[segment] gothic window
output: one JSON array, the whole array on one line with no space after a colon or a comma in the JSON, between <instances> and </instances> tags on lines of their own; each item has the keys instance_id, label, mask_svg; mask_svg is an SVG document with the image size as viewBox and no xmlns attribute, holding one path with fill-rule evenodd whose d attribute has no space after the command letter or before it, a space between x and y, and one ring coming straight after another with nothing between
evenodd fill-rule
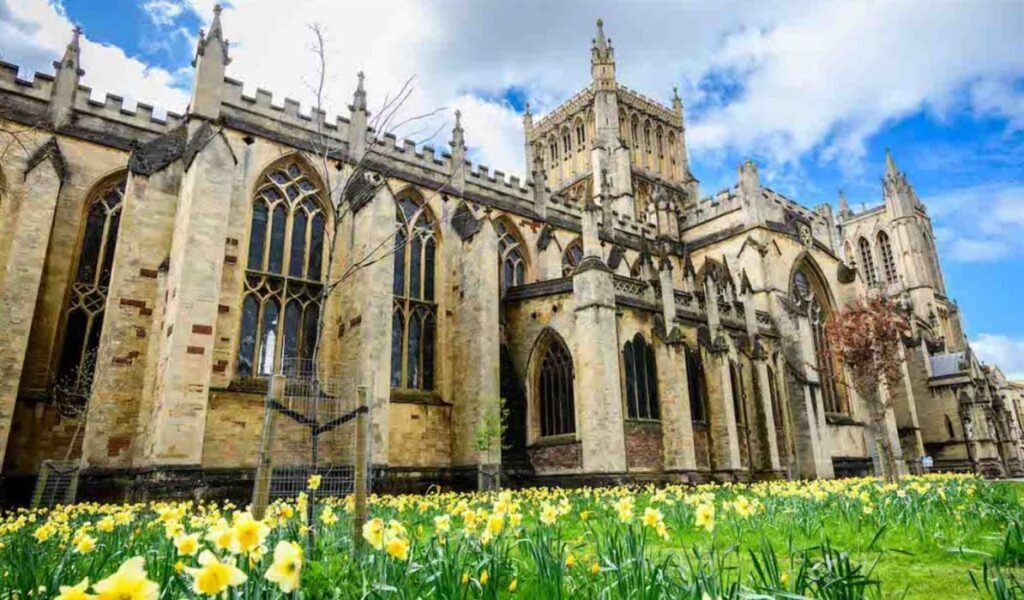
<instances>
[{"instance_id":1,"label":"gothic window","mask_svg":"<svg viewBox=\"0 0 1024 600\"><path fill-rule=\"evenodd\" d=\"M638 331L633 338L624 345L623 352L628 417L632 419L659 419L659 409L656 366L653 347L646 342L642 335Z\"/></svg>"},{"instance_id":2,"label":"gothic window","mask_svg":"<svg viewBox=\"0 0 1024 600\"><path fill-rule=\"evenodd\" d=\"M645 146L647 153L652 153L652 143L651 126L649 122L646 122L644 128L644 140Z\"/></svg>"},{"instance_id":3,"label":"gothic window","mask_svg":"<svg viewBox=\"0 0 1024 600\"><path fill-rule=\"evenodd\" d=\"M707 423L707 395L703 365L699 355L699 350L692 350L688 347L684 347L687 375L687 381L690 405L691 421L699 423Z\"/></svg>"},{"instance_id":4,"label":"gothic window","mask_svg":"<svg viewBox=\"0 0 1024 600\"><path fill-rule=\"evenodd\" d=\"M426 206L406 195L396 202L396 220L397 228L394 245L392 358L391 387L429 391L434 388L436 327L435 270L437 246L434 221Z\"/></svg>"},{"instance_id":5,"label":"gothic window","mask_svg":"<svg viewBox=\"0 0 1024 600\"><path fill-rule=\"evenodd\" d=\"M944 415L945 424L948 437L951 439L955 439L955 431L951 420L948 415Z\"/></svg>"},{"instance_id":6,"label":"gothic window","mask_svg":"<svg viewBox=\"0 0 1024 600\"><path fill-rule=\"evenodd\" d=\"M874 265L870 244L866 238L861 237L858 242L860 257L860 262L862 266L864 278L866 282L869 286L873 286L877 284L877 276Z\"/></svg>"},{"instance_id":7,"label":"gothic window","mask_svg":"<svg viewBox=\"0 0 1024 600\"><path fill-rule=\"evenodd\" d=\"M571 136L569 131L567 128L563 128L562 133L563 153L567 161L570 157L571 151Z\"/></svg>"},{"instance_id":8,"label":"gothic window","mask_svg":"<svg viewBox=\"0 0 1024 600\"><path fill-rule=\"evenodd\" d=\"M746 427L746 419L745 408L743 402L744 393L742 379L738 367L735 362L730 361L729 367L730 379L732 391L732 399L734 410L735 420L738 427Z\"/></svg>"},{"instance_id":9,"label":"gothic window","mask_svg":"<svg viewBox=\"0 0 1024 600\"><path fill-rule=\"evenodd\" d=\"M826 412L844 412L844 407L835 380L835 373L842 373L829 349L829 344L825 329L825 324L829 315L829 305L824 287L819 278L808 272L806 265L794 273L791 294L795 303L805 310L810 323L814 354L814 362L812 366L817 370L821 388L820 392Z\"/></svg>"},{"instance_id":10,"label":"gothic window","mask_svg":"<svg viewBox=\"0 0 1024 600\"><path fill-rule=\"evenodd\" d=\"M674 133L669 133L668 140L668 148L670 155L670 163L674 168L677 163L676 156L676 138Z\"/></svg>"},{"instance_id":11,"label":"gothic window","mask_svg":"<svg viewBox=\"0 0 1024 600\"><path fill-rule=\"evenodd\" d=\"M776 428L783 428L783 418L782 409L779 398L777 384L774 370L769 366L767 369L767 375L769 390L769 394L774 422Z\"/></svg>"},{"instance_id":12,"label":"gothic window","mask_svg":"<svg viewBox=\"0 0 1024 600\"><path fill-rule=\"evenodd\" d=\"M553 167L558 158L558 145L554 137L551 137L549 141L549 147L550 159Z\"/></svg>"},{"instance_id":13,"label":"gothic window","mask_svg":"<svg viewBox=\"0 0 1024 600\"><path fill-rule=\"evenodd\" d=\"M272 169L263 176L253 200L236 373L237 377L264 377L280 371L289 374L311 370L317 342L325 266L323 258L327 217L320 199L320 190L303 167L293 160Z\"/></svg>"},{"instance_id":14,"label":"gothic window","mask_svg":"<svg viewBox=\"0 0 1024 600\"><path fill-rule=\"evenodd\" d=\"M503 221L499 221L496 225L496 231L498 235L499 260L501 281L501 290L511 287L525 284L525 261L521 250L522 246L507 224Z\"/></svg>"},{"instance_id":15,"label":"gothic window","mask_svg":"<svg viewBox=\"0 0 1024 600\"><path fill-rule=\"evenodd\" d=\"M571 355L563 342L557 336L551 335L544 348L540 364L537 386L537 392L541 437L575 433L574 397L574 373Z\"/></svg>"},{"instance_id":16,"label":"gothic window","mask_svg":"<svg viewBox=\"0 0 1024 600\"><path fill-rule=\"evenodd\" d=\"M576 137L577 147L577 151L581 151L584 149L584 145L586 138L585 128L581 120L577 120L575 124Z\"/></svg>"},{"instance_id":17,"label":"gothic window","mask_svg":"<svg viewBox=\"0 0 1024 600\"><path fill-rule=\"evenodd\" d=\"M885 277L887 282L894 283L897 281L897 276L896 267L892 251L890 240L888 236L883 230L878 233L878 243Z\"/></svg>"},{"instance_id":18,"label":"gothic window","mask_svg":"<svg viewBox=\"0 0 1024 600\"><path fill-rule=\"evenodd\" d=\"M660 126L657 131L656 136L657 149L659 158L664 157L664 140L662 131Z\"/></svg>"},{"instance_id":19,"label":"gothic window","mask_svg":"<svg viewBox=\"0 0 1024 600\"><path fill-rule=\"evenodd\" d=\"M91 379L103 324L105 307L116 245L126 180L120 179L102 187L88 205L78 258L78 264L64 316L63 342L57 374L63 385L74 387L88 383Z\"/></svg>"},{"instance_id":20,"label":"gothic window","mask_svg":"<svg viewBox=\"0 0 1024 600\"><path fill-rule=\"evenodd\" d=\"M579 264L583 257L583 251L581 242L577 239L570 243L564 251L562 257L562 271L563 277L571 276Z\"/></svg>"}]
</instances>

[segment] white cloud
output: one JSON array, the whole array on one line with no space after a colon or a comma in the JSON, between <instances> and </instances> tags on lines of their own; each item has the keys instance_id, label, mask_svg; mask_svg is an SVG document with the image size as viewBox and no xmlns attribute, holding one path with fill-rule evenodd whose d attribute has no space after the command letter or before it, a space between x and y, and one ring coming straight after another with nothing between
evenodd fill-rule
<instances>
[{"instance_id":1,"label":"white cloud","mask_svg":"<svg viewBox=\"0 0 1024 600\"><path fill-rule=\"evenodd\" d=\"M636 3L480 3L468 0L344 2L312 0L234 0L221 17L234 59L227 74L246 83L249 93L257 86L272 90L278 102L287 94L310 106L309 83L316 79L307 24L316 20L330 32L328 112L345 112L358 70L365 70L371 107L415 74L417 91L406 111L412 114L440 107L465 106L467 141L481 161L508 172L523 172L520 120L509 105L467 98L498 95L510 85L527 89L536 113L549 110L589 82L589 47L595 17L603 16L617 52L620 82L667 103L673 84L679 84L690 111L690 152L755 154L781 173L803 156L853 166L863 153L866 140L892 121L922 109L947 110L968 85L974 111L1017 121L1021 108L1011 83L1024 74L1024 58L1019 33L1024 17L1024 2L973 3L794 2L779 4L745 0L725 4L655 3L638 7ZM8 60L45 72L66 43L70 23L60 10L41 0L8 0L13 19L0 15L0 39ZM88 83L97 88L136 95L180 111L188 100L173 87L174 74L145 66L113 48L91 44L83 52ZM168 22L185 4L208 20L215 0L148 0L146 6L153 21ZM734 93L723 94L722 82Z\"/></svg>"},{"instance_id":2,"label":"white cloud","mask_svg":"<svg viewBox=\"0 0 1024 600\"><path fill-rule=\"evenodd\" d=\"M186 10L186 6L178 2L170 0L148 0L143 4L143 8L154 23L159 26L168 26L173 24L175 20Z\"/></svg>"},{"instance_id":3,"label":"white cloud","mask_svg":"<svg viewBox=\"0 0 1024 600\"><path fill-rule=\"evenodd\" d=\"M927 205L936 226L935 234L940 246L940 255L958 262L989 262L1019 256L1024 252L1024 239L1020 234L1024 224L1024 184L1008 182L993 182L954 190L928 198Z\"/></svg>"},{"instance_id":4,"label":"white cloud","mask_svg":"<svg viewBox=\"0 0 1024 600\"><path fill-rule=\"evenodd\" d=\"M982 333L969 342L979 358L987 364L998 365L1009 380L1024 380L1024 339L998 334Z\"/></svg>"},{"instance_id":5,"label":"white cloud","mask_svg":"<svg viewBox=\"0 0 1024 600\"><path fill-rule=\"evenodd\" d=\"M86 32L81 41L83 67L87 73L82 83L91 87L93 97L101 99L106 92L124 96L126 107L131 108L138 101L154 104L160 109L183 110L188 100L187 94L174 87L176 76L164 69L150 66L135 58L127 56L121 48L91 41ZM33 71L53 73L51 62L60 57L71 37L72 23L60 5L30 0L8 0L5 8L9 17L0 21L0 38L3 42L2 50L4 60L18 64L22 69L20 76L30 78Z\"/></svg>"}]
</instances>

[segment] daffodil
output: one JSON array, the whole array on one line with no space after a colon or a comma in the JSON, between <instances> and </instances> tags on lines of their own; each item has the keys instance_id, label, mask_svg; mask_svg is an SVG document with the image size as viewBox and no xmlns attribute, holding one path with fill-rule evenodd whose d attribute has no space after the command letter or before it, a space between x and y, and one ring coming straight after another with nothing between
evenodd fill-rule
<instances>
[{"instance_id":1,"label":"daffodil","mask_svg":"<svg viewBox=\"0 0 1024 600\"><path fill-rule=\"evenodd\" d=\"M310 476L307 482L307 487L310 491L314 491L318 490L321 484L322 480L322 475L318 474L315 474Z\"/></svg>"},{"instance_id":2,"label":"daffodil","mask_svg":"<svg viewBox=\"0 0 1024 600\"><path fill-rule=\"evenodd\" d=\"M558 516L558 512L555 507L545 502L542 506L540 519L541 523L546 525L550 525L554 524Z\"/></svg>"},{"instance_id":3,"label":"daffodil","mask_svg":"<svg viewBox=\"0 0 1024 600\"><path fill-rule=\"evenodd\" d=\"M243 552L247 553L250 552L262 544L264 540L270 532L269 528L266 524L259 520L254 519L250 513L242 513L235 521L232 531L232 538L230 548L232 552L236 553Z\"/></svg>"},{"instance_id":4,"label":"daffodil","mask_svg":"<svg viewBox=\"0 0 1024 600\"><path fill-rule=\"evenodd\" d=\"M96 540L91 535L87 534L82 534L76 537L74 541L75 548L75 552L79 554L86 554L93 551L96 546Z\"/></svg>"},{"instance_id":5,"label":"daffodil","mask_svg":"<svg viewBox=\"0 0 1024 600\"><path fill-rule=\"evenodd\" d=\"M273 557L273 562L264 575L267 580L277 584L281 592L288 594L299 587L303 557L301 548L297 543L289 541L281 541L276 545Z\"/></svg>"},{"instance_id":6,"label":"daffodil","mask_svg":"<svg viewBox=\"0 0 1024 600\"><path fill-rule=\"evenodd\" d=\"M159 596L159 587L157 583L148 579L144 566L144 557L137 556L127 560L110 576L94 584L93 589L97 594L96 600L156 600Z\"/></svg>"},{"instance_id":7,"label":"daffodil","mask_svg":"<svg viewBox=\"0 0 1024 600\"><path fill-rule=\"evenodd\" d=\"M713 531L715 523L715 511L714 504L710 503L705 503L698 506L695 514L696 526L705 528L708 532Z\"/></svg>"},{"instance_id":8,"label":"daffodil","mask_svg":"<svg viewBox=\"0 0 1024 600\"><path fill-rule=\"evenodd\" d=\"M185 570L193 579L192 589L195 593L210 596L220 595L230 587L235 587L242 584L247 580L247 576L240 570L234 566L233 560L220 561L216 555L209 550L204 550L198 558L199 568L186 568Z\"/></svg>"},{"instance_id":9,"label":"daffodil","mask_svg":"<svg viewBox=\"0 0 1024 600\"><path fill-rule=\"evenodd\" d=\"M375 518L366 522L362 529L362 537L375 549L380 550L383 546L383 534L384 528L382 519Z\"/></svg>"},{"instance_id":10,"label":"daffodil","mask_svg":"<svg viewBox=\"0 0 1024 600\"><path fill-rule=\"evenodd\" d=\"M174 541L175 546L178 554L182 556L190 556L195 555L199 547L199 534L192 534L190 535L184 535L177 537Z\"/></svg>"},{"instance_id":11,"label":"daffodil","mask_svg":"<svg viewBox=\"0 0 1024 600\"><path fill-rule=\"evenodd\" d=\"M406 561L408 558L409 549L410 545L407 539L396 537L388 541L385 548L388 555L400 561Z\"/></svg>"},{"instance_id":12,"label":"daffodil","mask_svg":"<svg viewBox=\"0 0 1024 600\"><path fill-rule=\"evenodd\" d=\"M60 586L59 589L60 593L54 600L91 600L95 596L85 593L89 585L89 579L86 578L74 586Z\"/></svg>"}]
</instances>

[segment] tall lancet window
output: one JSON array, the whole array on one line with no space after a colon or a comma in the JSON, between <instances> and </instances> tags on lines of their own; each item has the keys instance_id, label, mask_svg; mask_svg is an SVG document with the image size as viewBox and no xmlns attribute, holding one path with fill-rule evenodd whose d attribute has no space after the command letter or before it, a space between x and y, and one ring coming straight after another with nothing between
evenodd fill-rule
<instances>
[{"instance_id":1,"label":"tall lancet window","mask_svg":"<svg viewBox=\"0 0 1024 600\"><path fill-rule=\"evenodd\" d=\"M393 304L391 358L391 387L396 388L427 391L434 389L437 310L435 291L435 271L437 244L434 219L425 204L418 197L407 195L399 198L396 205L396 220L397 230L394 241Z\"/></svg>"},{"instance_id":2,"label":"tall lancet window","mask_svg":"<svg viewBox=\"0 0 1024 600\"><path fill-rule=\"evenodd\" d=\"M687 382L690 405L691 421L699 423L707 423L707 391L703 366L698 349L691 350L688 346L684 346L687 377Z\"/></svg>"},{"instance_id":3,"label":"tall lancet window","mask_svg":"<svg viewBox=\"0 0 1024 600\"><path fill-rule=\"evenodd\" d=\"M625 375L627 414L630 419L659 419L659 411L657 374L653 348L646 341L638 331L631 340L626 342L622 353Z\"/></svg>"},{"instance_id":4,"label":"tall lancet window","mask_svg":"<svg viewBox=\"0 0 1024 600\"><path fill-rule=\"evenodd\" d=\"M522 246L508 224L503 220L496 223L496 232L498 236L499 263L501 282L501 290L525 284L525 261L521 250Z\"/></svg>"},{"instance_id":5,"label":"tall lancet window","mask_svg":"<svg viewBox=\"0 0 1024 600\"><path fill-rule=\"evenodd\" d=\"M575 433L574 392L574 372L572 358L564 342L556 334L548 334L540 347L540 364L537 372L536 385L537 408L539 413L540 433L542 437Z\"/></svg>"},{"instance_id":6,"label":"tall lancet window","mask_svg":"<svg viewBox=\"0 0 1024 600\"><path fill-rule=\"evenodd\" d=\"M308 172L299 162L292 160L271 168L260 180L252 206L236 374L239 378L264 377L281 371L287 374L311 371L317 341L325 265L323 258L327 216L321 200L321 192Z\"/></svg>"},{"instance_id":7,"label":"tall lancet window","mask_svg":"<svg viewBox=\"0 0 1024 600\"><path fill-rule=\"evenodd\" d=\"M80 389L91 381L104 320L104 313L111 275L125 188L125 179L119 178L100 187L88 203L74 280L64 315L62 346L57 375L63 387Z\"/></svg>"},{"instance_id":8,"label":"tall lancet window","mask_svg":"<svg viewBox=\"0 0 1024 600\"><path fill-rule=\"evenodd\" d=\"M869 241L865 237L860 237L858 243L862 271L865 281L869 286L873 286L877 284L877 274L875 270L872 253Z\"/></svg>"},{"instance_id":9,"label":"tall lancet window","mask_svg":"<svg viewBox=\"0 0 1024 600\"><path fill-rule=\"evenodd\" d=\"M846 408L835 379L836 375L843 372L830 350L825 328L826 322L831 313L831 307L825 285L821 279L805 265L794 273L791 291L791 295L795 303L805 311L810 323L814 354L812 366L817 372L819 384L812 384L812 392L817 393L816 387L820 387L820 393L822 397L825 411L835 413L845 412Z\"/></svg>"},{"instance_id":10,"label":"tall lancet window","mask_svg":"<svg viewBox=\"0 0 1024 600\"><path fill-rule=\"evenodd\" d=\"M881 257L885 278L888 283L895 283L898 277L894 258L889 237L884 231L880 231L877 236L879 249Z\"/></svg>"}]
</instances>

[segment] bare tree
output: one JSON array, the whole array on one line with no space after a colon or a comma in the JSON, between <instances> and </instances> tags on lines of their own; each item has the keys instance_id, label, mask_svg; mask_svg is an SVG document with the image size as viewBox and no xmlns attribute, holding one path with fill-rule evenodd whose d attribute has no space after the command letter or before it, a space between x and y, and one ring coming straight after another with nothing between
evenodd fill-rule
<instances>
[{"instance_id":1,"label":"bare tree","mask_svg":"<svg viewBox=\"0 0 1024 600\"><path fill-rule=\"evenodd\" d=\"M405 136L418 146L436 137L444 125L431 130L428 126L431 119L444 111L443 107L409 116L404 115L403 110L414 92L414 77L409 77L396 93L386 95L380 107L369 115L366 131L360 132L365 138L364 150L357 156L352 154L352 149L347 157L342 156L339 143L326 133L323 118L315 118L316 129L310 140L310 147L316 156L333 212L332 229L327 235L328 258L327 263L328 280L321 290L317 334L311 364L316 365L321 349L327 301L339 286L358 272L403 249L393 241L400 225L381 233L380 239L372 241L362 253L350 257L335 276L340 226L354 206L359 206L373 198L392 174L391 162L386 159L379 141L409 126L417 127ZM311 51L317 63L317 76L311 90L315 96L314 114L322 116L328 77L328 61L324 27L317 22L308 26L313 36ZM452 175L464 165L457 165L427 196L427 200L450 191ZM441 216L442 223L452 215L447 212ZM362 88L363 75L360 71L359 81Z\"/></svg>"},{"instance_id":2,"label":"bare tree","mask_svg":"<svg viewBox=\"0 0 1024 600\"><path fill-rule=\"evenodd\" d=\"M84 425L92 390L97 356L96 350L91 350L86 353L81 363L75 368L58 374L50 387L49 396L59 414L76 422L76 426L64 457L64 461L70 460L79 436Z\"/></svg>"},{"instance_id":3,"label":"bare tree","mask_svg":"<svg viewBox=\"0 0 1024 600\"><path fill-rule=\"evenodd\" d=\"M881 473L887 481L898 482L898 472L894 449L885 425L886 414L891 407L891 391L902 383L903 358L901 352L902 337L909 328L909 323L902 309L886 297L871 295L857 300L831 317L826 323L829 353L843 365L850 378L853 388L864 402L869 412L869 432L881 466ZM840 374L836 373L835 377L842 383ZM887 393L883 394L883 385Z\"/></svg>"}]
</instances>

